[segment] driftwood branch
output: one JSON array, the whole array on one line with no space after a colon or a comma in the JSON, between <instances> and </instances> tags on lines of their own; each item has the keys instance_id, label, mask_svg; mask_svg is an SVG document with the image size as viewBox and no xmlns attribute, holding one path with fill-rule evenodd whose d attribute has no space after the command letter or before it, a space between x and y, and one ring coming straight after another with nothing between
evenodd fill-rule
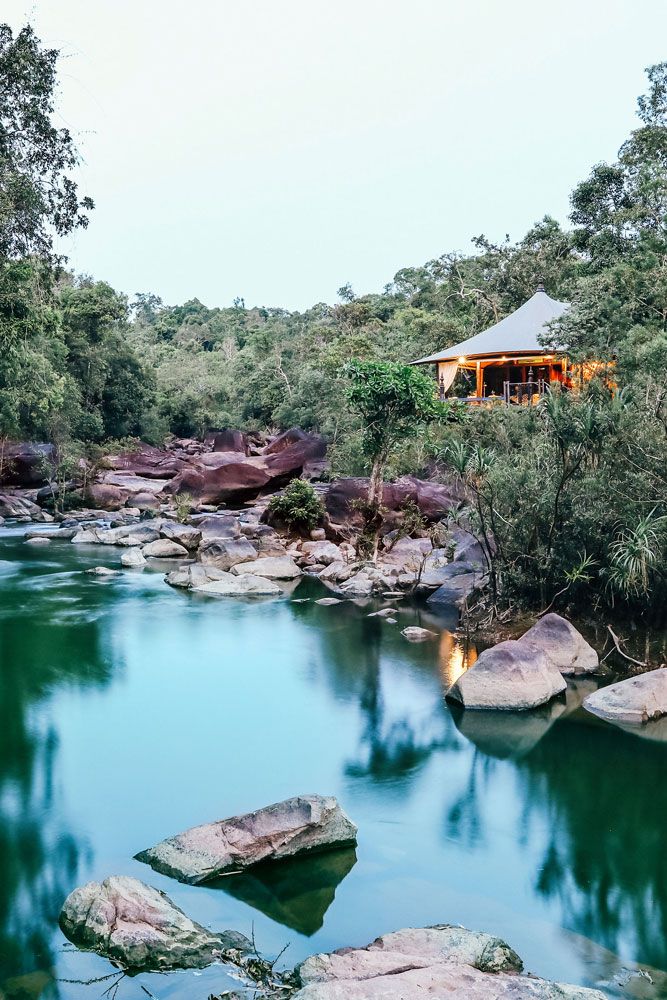
<instances>
[{"instance_id":1,"label":"driftwood branch","mask_svg":"<svg viewBox=\"0 0 667 1000\"><path fill-rule=\"evenodd\" d=\"M619 638L618 638L609 624L607 628L611 636L617 651L624 659L640 667L647 667L648 663L645 661L640 661L626 654L621 647Z\"/></svg>"}]
</instances>

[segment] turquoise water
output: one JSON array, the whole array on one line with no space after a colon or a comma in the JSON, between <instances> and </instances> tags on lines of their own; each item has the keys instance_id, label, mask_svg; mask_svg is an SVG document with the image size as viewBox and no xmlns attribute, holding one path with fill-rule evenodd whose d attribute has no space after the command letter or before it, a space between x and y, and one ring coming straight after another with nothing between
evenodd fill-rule
<instances>
[{"instance_id":1,"label":"turquoise water","mask_svg":"<svg viewBox=\"0 0 667 1000\"><path fill-rule=\"evenodd\" d=\"M56 923L62 901L74 886L112 874L132 874L163 890L193 918L214 928L254 933L258 948L270 956L289 944L284 961L290 965L314 951L367 942L380 933L405 926L451 921L504 936L537 974L590 985L615 966L613 956L667 969L667 853L665 849L667 746L613 729L576 708L587 685L545 713L525 717L452 714L443 692L473 656L448 629L453 622L404 605L397 626L367 616L372 606L295 604L293 598L320 596L319 585L306 579L288 599L248 602L202 598L168 588L157 571L131 572L106 581L84 575L85 567L119 562L120 549L68 545L27 546L19 529L0 529L0 996L11 998L99 997L110 981L86 985L63 980L90 980L114 971L106 961L68 946ZM360 829L358 849L200 887L180 885L133 860L134 853L181 829L306 792L335 794ZM199 974L145 975L120 982L118 998L146 998L203 1000L234 985L216 965ZM406 624L421 624L439 631L434 642L410 645L398 632Z\"/></svg>"}]
</instances>

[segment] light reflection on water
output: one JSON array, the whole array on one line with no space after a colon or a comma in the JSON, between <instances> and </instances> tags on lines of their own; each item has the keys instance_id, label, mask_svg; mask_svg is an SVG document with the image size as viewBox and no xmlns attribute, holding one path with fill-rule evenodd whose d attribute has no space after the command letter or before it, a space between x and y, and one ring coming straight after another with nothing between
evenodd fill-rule
<instances>
[{"instance_id":1,"label":"light reflection on water","mask_svg":"<svg viewBox=\"0 0 667 1000\"><path fill-rule=\"evenodd\" d=\"M565 697L534 714L466 713L445 705L444 692L476 658L475 650L430 611L401 603L397 626L366 616L376 605L350 602L327 608L308 603L198 600L166 587L159 572L133 572L103 582L80 572L89 565L118 563L119 551L57 543L32 550L8 530L0 531L0 966L0 988L8 998L98 998L106 983L88 986L53 981L108 975L109 963L69 948L56 926L62 899L77 883L128 873L154 884L202 924L254 933L263 952L276 954L288 941L290 964L314 951L367 942L380 933L403 926L449 921L495 932L509 940L534 972L583 984L609 978L618 965L614 956L667 968L667 863L664 847L666 746L658 739L639 739L582 714L579 705L593 682L573 682ZM177 884L133 860L135 852L188 826L309 791L335 794L360 827L359 849L202 888ZM214 966L200 975L143 976L123 982L118 1000L146 997L142 985L161 998L197 1000L233 987L223 970ZM411 623L438 631L438 639L412 645L399 631ZM319 596L315 583L303 581L296 596Z\"/></svg>"}]
</instances>

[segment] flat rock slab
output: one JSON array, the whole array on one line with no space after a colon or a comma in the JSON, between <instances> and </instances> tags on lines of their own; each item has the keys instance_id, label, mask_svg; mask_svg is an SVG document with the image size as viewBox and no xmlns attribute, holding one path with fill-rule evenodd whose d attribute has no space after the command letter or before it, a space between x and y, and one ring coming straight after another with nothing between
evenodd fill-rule
<instances>
[{"instance_id":1,"label":"flat rock slab","mask_svg":"<svg viewBox=\"0 0 667 1000\"><path fill-rule=\"evenodd\" d=\"M503 1000L602 1000L603 995L597 991L553 983L520 974L523 966L520 957L500 938L459 927L440 926L402 930L379 938L363 949L348 948L329 954L312 956L298 967L297 971L302 987L293 1000L415 1000L422 997L432 1000Z\"/></svg>"},{"instance_id":2,"label":"flat rock slab","mask_svg":"<svg viewBox=\"0 0 667 1000\"><path fill-rule=\"evenodd\" d=\"M235 564L232 573L240 575L247 573L272 579L294 579L302 575L302 571L290 556L282 556L278 557L260 557L251 562Z\"/></svg>"},{"instance_id":3,"label":"flat rock slab","mask_svg":"<svg viewBox=\"0 0 667 1000\"><path fill-rule=\"evenodd\" d=\"M522 643L531 644L544 652L550 662L563 674L577 676L596 672L599 667L599 659L597 653L572 624L558 614L550 613L538 620L518 641Z\"/></svg>"},{"instance_id":4,"label":"flat rock slab","mask_svg":"<svg viewBox=\"0 0 667 1000\"><path fill-rule=\"evenodd\" d=\"M612 722L640 725L667 715L667 668L664 667L629 678L602 688L587 696L583 703L584 708L599 717Z\"/></svg>"},{"instance_id":5,"label":"flat rock slab","mask_svg":"<svg viewBox=\"0 0 667 1000\"><path fill-rule=\"evenodd\" d=\"M543 652L532 645L515 640L507 640L482 652L473 666L463 674L447 692L447 698L460 702L468 709L525 710L540 706L565 690L567 686L566 681Z\"/></svg>"},{"instance_id":6,"label":"flat rock slab","mask_svg":"<svg viewBox=\"0 0 667 1000\"><path fill-rule=\"evenodd\" d=\"M59 918L60 927L68 939L81 948L95 951L128 969L159 971L182 968L202 968L219 959L236 959L252 947L244 936L231 931L215 934L191 920L163 893L134 878L123 876L112 876L100 883L92 882L74 890L66 899Z\"/></svg>"},{"instance_id":7,"label":"flat rock slab","mask_svg":"<svg viewBox=\"0 0 667 1000\"><path fill-rule=\"evenodd\" d=\"M193 592L222 597L265 596L277 596L282 594L280 587L271 580L261 577L248 574L237 576L223 572L218 579L203 583L192 587Z\"/></svg>"},{"instance_id":8,"label":"flat rock slab","mask_svg":"<svg viewBox=\"0 0 667 1000\"><path fill-rule=\"evenodd\" d=\"M253 812L192 828L138 854L136 859L148 864L159 872L190 884L198 884L231 871L239 871L262 862L290 858L310 852L356 844L357 828L342 810L335 798L315 795L305 795L286 800Z\"/></svg>"},{"instance_id":9,"label":"flat rock slab","mask_svg":"<svg viewBox=\"0 0 667 1000\"><path fill-rule=\"evenodd\" d=\"M183 559L188 558L189 554L187 549L182 545L170 539L160 538L143 546L143 553L145 558L174 558Z\"/></svg>"}]
</instances>

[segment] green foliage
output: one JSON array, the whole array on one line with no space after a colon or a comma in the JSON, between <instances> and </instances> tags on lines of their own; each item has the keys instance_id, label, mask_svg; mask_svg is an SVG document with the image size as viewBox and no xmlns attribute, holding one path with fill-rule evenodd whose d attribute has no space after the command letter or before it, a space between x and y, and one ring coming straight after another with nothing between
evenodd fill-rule
<instances>
[{"instance_id":1,"label":"green foliage","mask_svg":"<svg viewBox=\"0 0 667 1000\"><path fill-rule=\"evenodd\" d=\"M53 122L58 50L42 48L32 28L24 27L15 36L7 23L0 25L0 259L19 259L34 254L52 260L53 234L61 236L88 223L87 211L94 206L89 198L79 199L76 186L69 173L77 162L77 155L69 129L56 127Z\"/></svg>"},{"instance_id":2,"label":"green foliage","mask_svg":"<svg viewBox=\"0 0 667 1000\"><path fill-rule=\"evenodd\" d=\"M284 522L292 529L303 531L309 531L316 527L322 520L324 513L324 508L312 485L305 480L296 478L291 481L282 494L276 494L270 500L268 509L271 516Z\"/></svg>"}]
</instances>

